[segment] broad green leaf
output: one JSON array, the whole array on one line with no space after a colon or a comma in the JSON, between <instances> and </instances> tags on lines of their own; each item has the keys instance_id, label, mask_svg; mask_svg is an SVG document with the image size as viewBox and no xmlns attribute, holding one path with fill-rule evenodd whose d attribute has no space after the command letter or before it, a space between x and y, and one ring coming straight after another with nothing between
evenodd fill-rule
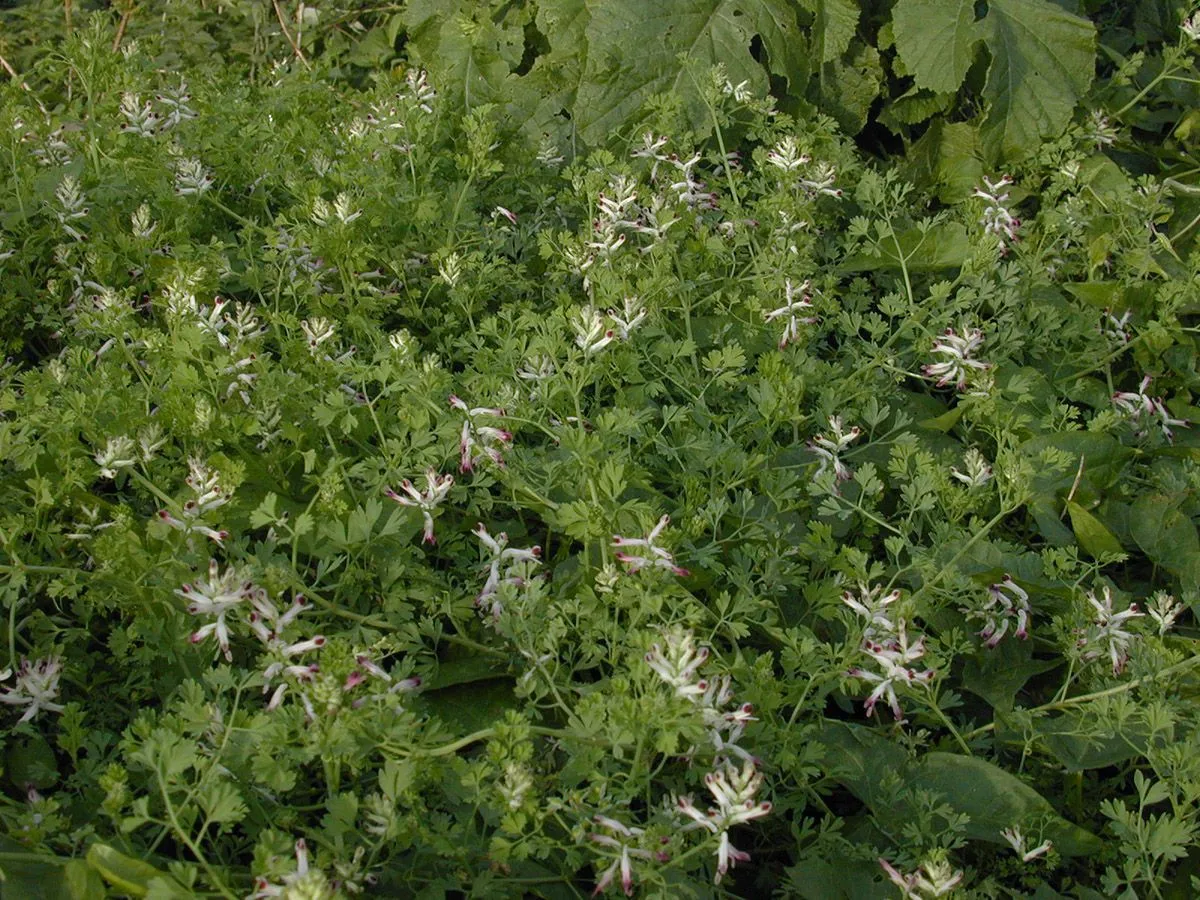
<instances>
[{"instance_id":1,"label":"broad green leaf","mask_svg":"<svg viewBox=\"0 0 1200 900\"><path fill-rule=\"evenodd\" d=\"M983 93L989 105L983 136L1007 158L1022 158L1036 150L1043 138L1056 136L1066 127L1079 100L1087 93L1095 73L1095 28L1089 20L1070 13L1049 0L990 0L983 24L992 59Z\"/></svg>"},{"instance_id":2,"label":"broad green leaf","mask_svg":"<svg viewBox=\"0 0 1200 900\"><path fill-rule=\"evenodd\" d=\"M506 83L520 62L524 49L523 29L515 24L494 21L485 5L452 0L412 0L403 14L408 32L408 47L413 60L429 69L441 97L460 108L468 110L487 103L502 102L507 99Z\"/></svg>"},{"instance_id":3,"label":"broad green leaf","mask_svg":"<svg viewBox=\"0 0 1200 900\"><path fill-rule=\"evenodd\" d=\"M1194 523L1178 508L1183 498L1155 494L1142 496L1133 505L1129 521L1130 533L1134 540L1150 560L1180 578L1187 590L1195 590L1200 584L1200 536Z\"/></svg>"},{"instance_id":4,"label":"broad green leaf","mask_svg":"<svg viewBox=\"0 0 1200 900\"><path fill-rule=\"evenodd\" d=\"M890 239L883 241L881 246L882 256L876 257L860 254L849 257L837 268L844 272L871 271L881 269L899 269L902 255L910 271L924 271L959 267L965 262L970 252L970 245L964 225L954 222L945 222L923 232L915 227L899 233L896 238L900 246L898 253Z\"/></svg>"},{"instance_id":5,"label":"broad green leaf","mask_svg":"<svg viewBox=\"0 0 1200 900\"><path fill-rule=\"evenodd\" d=\"M149 882L153 879L160 878L168 882L174 881L166 873L141 860L124 855L110 846L98 843L91 846L86 855L87 864L99 873L103 879L119 891L135 897L145 897L149 890Z\"/></svg>"},{"instance_id":6,"label":"broad green leaf","mask_svg":"<svg viewBox=\"0 0 1200 900\"><path fill-rule=\"evenodd\" d=\"M1032 642L1006 638L994 649L985 649L976 655L967 659L963 667L962 687L982 698L999 711L1012 710L1017 695L1030 678L1054 668L1060 664L1057 660L1034 659Z\"/></svg>"},{"instance_id":7,"label":"broad green leaf","mask_svg":"<svg viewBox=\"0 0 1200 900\"><path fill-rule=\"evenodd\" d=\"M1074 501L1067 501L1066 505L1075 535L1081 547L1096 559L1103 554L1124 553L1121 543L1100 520Z\"/></svg>"},{"instance_id":8,"label":"broad green leaf","mask_svg":"<svg viewBox=\"0 0 1200 900\"><path fill-rule=\"evenodd\" d=\"M878 97L885 77L878 50L873 46L855 41L848 53L823 65L821 72L820 104L822 111L832 116L847 133L856 134L865 126L872 106Z\"/></svg>"},{"instance_id":9,"label":"broad green leaf","mask_svg":"<svg viewBox=\"0 0 1200 900\"><path fill-rule=\"evenodd\" d=\"M794 8L784 0L664 0L650 5L641 0L589 0L590 20L586 29L587 57L572 116L585 142L601 144L653 94L671 90L681 92L696 127L707 128L709 122L686 62L697 61L703 69L718 62L724 63L731 83L746 81L759 93L766 89L766 73L750 52L751 41L758 35L775 71L784 75L802 42Z\"/></svg>"},{"instance_id":10,"label":"broad green leaf","mask_svg":"<svg viewBox=\"0 0 1200 900\"><path fill-rule=\"evenodd\" d=\"M952 92L958 90L974 58L981 31L975 20L975 0L899 0L893 10L893 23L896 48L905 65L914 76L918 86L937 92Z\"/></svg>"},{"instance_id":11,"label":"broad green leaf","mask_svg":"<svg viewBox=\"0 0 1200 900\"><path fill-rule=\"evenodd\" d=\"M816 20L816 40L820 48L820 59L822 63L832 62L846 52L855 34L860 14L860 4L851 0L804 0L803 5L815 14Z\"/></svg>"},{"instance_id":12,"label":"broad green leaf","mask_svg":"<svg viewBox=\"0 0 1200 900\"><path fill-rule=\"evenodd\" d=\"M929 791L956 811L971 817L965 829L966 837L1002 844L1001 830L1039 816L1046 822L1046 836L1053 840L1056 848L1065 856L1086 855L1099 851L1100 839L1058 815L1048 801L1014 775L979 758L935 751L910 762L907 752L871 729L840 722L827 722L820 739L829 751L827 759L831 775L871 808L882 825L900 830L919 814L912 791ZM898 794L887 786L898 782L909 789Z\"/></svg>"},{"instance_id":13,"label":"broad green leaf","mask_svg":"<svg viewBox=\"0 0 1200 900\"><path fill-rule=\"evenodd\" d=\"M72 859L63 867L62 874L71 900L103 900L107 896L103 881L98 873L93 869L82 859Z\"/></svg>"}]
</instances>

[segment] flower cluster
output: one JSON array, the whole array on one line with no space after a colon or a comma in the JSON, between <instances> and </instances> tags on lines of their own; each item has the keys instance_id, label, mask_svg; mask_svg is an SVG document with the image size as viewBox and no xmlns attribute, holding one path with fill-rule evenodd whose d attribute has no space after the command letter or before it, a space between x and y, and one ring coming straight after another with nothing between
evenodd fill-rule
<instances>
[{"instance_id":1,"label":"flower cluster","mask_svg":"<svg viewBox=\"0 0 1200 900\"><path fill-rule=\"evenodd\" d=\"M991 368L993 364L975 359L973 355L984 343L984 333L978 329L970 329L964 326L961 335L953 328L949 327L935 340L932 351L946 358L942 361L922 366L922 371L925 376L936 380L936 387L943 387L953 383L958 392L965 390L972 372L984 371Z\"/></svg>"},{"instance_id":2,"label":"flower cluster","mask_svg":"<svg viewBox=\"0 0 1200 900\"><path fill-rule=\"evenodd\" d=\"M986 622L979 634L988 648L995 648L1007 633L1014 619L1016 623L1014 634L1021 639L1027 639L1029 617L1031 612L1028 593L1013 581L1010 575L1006 574L1002 582L989 585L986 598L979 609L966 611L969 616L982 619Z\"/></svg>"},{"instance_id":3,"label":"flower cluster","mask_svg":"<svg viewBox=\"0 0 1200 900\"><path fill-rule=\"evenodd\" d=\"M195 496L184 503L181 508L180 517L175 517L167 510L160 510L157 515L161 521L187 535L195 533L202 534L220 545L229 536L227 531L214 529L204 521L204 516L229 502L220 484L218 474L211 471L201 460L189 459L189 474L184 483L192 489Z\"/></svg>"},{"instance_id":4,"label":"flower cluster","mask_svg":"<svg viewBox=\"0 0 1200 900\"><path fill-rule=\"evenodd\" d=\"M1027 863L1049 852L1053 845L1050 840L1045 840L1037 846L1032 848L1027 848L1026 839L1019 828L1013 827L1002 830L1001 835L1009 844L1022 861Z\"/></svg>"},{"instance_id":5,"label":"flower cluster","mask_svg":"<svg viewBox=\"0 0 1200 900\"><path fill-rule=\"evenodd\" d=\"M604 314L590 304L583 306L572 320L576 345L588 356L595 354L617 340L628 340L632 332L644 322L647 316L645 307L636 295L623 298L622 309L611 308Z\"/></svg>"},{"instance_id":6,"label":"flower cluster","mask_svg":"<svg viewBox=\"0 0 1200 900\"><path fill-rule=\"evenodd\" d=\"M18 721L25 722L32 720L40 711L63 712L64 706L56 702L62 670L61 658L57 653L34 661L23 658L16 670L14 684L0 693L0 703L12 706L23 706L27 708ZM11 669L0 670L0 681L6 681L15 675Z\"/></svg>"},{"instance_id":7,"label":"flower cluster","mask_svg":"<svg viewBox=\"0 0 1200 900\"><path fill-rule=\"evenodd\" d=\"M925 861L916 871L906 875L901 873L886 860L882 858L878 860L889 880L900 889L902 900L931 900L949 895L960 885L964 877L963 870L955 870L947 859L935 857Z\"/></svg>"},{"instance_id":8,"label":"flower cluster","mask_svg":"<svg viewBox=\"0 0 1200 900\"><path fill-rule=\"evenodd\" d=\"M387 497L404 506L416 508L421 511L424 522L424 542L432 544L436 543L432 511L444 501L454 483L453 475L440 475L432 466L426 472L426 487L424 491L418 491L409 479L402 480L400 486L406 497L389 488L384 491Z\"/></svg>"},{"instance_id":9,"label":"flower cluster","mask_svg":"<svg viewBox=\"0 0 1200 900\"><path fill-rule=\"evenodd\" d=\"M865 639L861 649L877 666L877 672L859 667L849 671L848 676L870 682L874 687L864 703L864 713L870 717L878 700L886 698L897 722L904 722L903 714L896 691L897 686L909 687L930 682L936 673L928 669L918 671L910 665L924 656L924 636L920 637L914 642L910 642L905 621L901 619L896 624L896 633L877 641Z\"/></svg>"},{"instance_id":10,"label":"flower cluster","mask_svg":"<svg viewBox=\"0 0 1200 900\"><path fill-rule=\"evenodd\" d=\"M299 900L333 900L336 894L327 877L322 871L310 868L307 843L302 837L295 844L296 865L294 870L282 876L279 883L272 883L268 878L260 876L254 880L255 892L249 896L248 900L270 900L270 898L283 898Z\"/></svg>"},{"instance_id":11,"label":"flower cluster","mask_svg":"<svg viewBox=\"0 0 1200 900\"><path fill-rule=\"evenodd\" d=\"M244 579L237 569L231 566L222 574L217 560L213 559L209 563L207 579L199 579L174 591L188 602L187 611L192 616L214 616L214 620L206 624L192 634L190 639L193 644L201 642L212 636L216 637L219 649L228 662L232 660L227 614L249 600L257 589L251 581Z\"/></svg>"},{"instance_id":12,"label":"flower cluster","mask_svg":"<svg viewBox=\"0 0 1200 900\"><path fill-rule=\"evenodd\" d=\"M512 443L513 436L510 431L492 426L480 424L475 420L481 417L502 418L507 414L503 408L470 407L462 399L452 394L449 399L450 408L462 411L465 415L460 437L460 472L471 472L476 464L486 459L500 467L504 467L503 451Z\"/></svg>"},{"instance_id":13,"label":"flower cluster","mask_svg":"<svg viewBox=\"0 0 1200 900\"><path fill-rule=\"evenodd\" d=\"M1006 205L1010 194L1004 189L1013 183L1011 177L1005 175L994 181L984 177L984 187L975 189L972 195L985 200L985 207L980 222L986 234L993 234L999 236L1002 256L1007 253L1010 244L1016 241L1021 223L1019 219L1013 216Z\"/></svg>"},{"instance_id":14,"label":"flower cluster","mask_svg":"<svg viewBox=\"0 0 1200 900\"><path fill-rule=\"evenodd\" d=\"M422 679L416 676L401 679L395 678L365 654L357 654L355 659L357 667L348 676L342 687L345 692L350 692L366 682L370 676L388 685L385 690L357 698L352 703L353 708L358 708L368 702L384 699L400 694L410 693L418 689L422 683Z\"/></svg>"},{"instance_id":15,"label":"flower cluster","mask_svg":"<svg viewBox=\"0 0 1200 900\"><path fill-rule=\"evenodd\" d=\"M859 584L856 592L848 590L842 594L842 602L865 621L862 631L862 637L866 642L880 636L889 637L896 633L896 627L887 608L900 599L901 593L898 589L882 595L883 588L880 584L873 587L866 584Z\"/></svg>"},{"instance_id":16,"label":"flower cluster","mask_svg":"<svg viewBox=\"0 0 1200 900\"><path fill-rule=\"evenodd\" d=\"M1171 417L1162 398L1148 395L1147 390L1152 380L1151 376L1145 375L1136 392L1116 392L1111 396L1115 406L1135 423L1138 437L1145 437L1157 419L1157 424L1166 440L1172 443L1174 435L1171 427L1186 427L1190 424L1185 420Z\"/></svg>"},{"instance_id":17,"label":"flower cluster","mask_svg":"<svg viewBox=\"0 0 1200 900\"><path fill-rule=\"evenodd\" d=\"M841 416L834 415L828 419L831 435L819 434L806 444L809 449L818 456L820 463L814 477L819 477L831 468L837 481L847 481L852 475L852 469L842 461L840 454L862 435L861 430L857 425L845 430Z\"/></svg>"},{"instance_id":18,"label":"flower cluster","mask_svg":"<svg viewBox=\"0 0 1200 900\"><path fill-rule=\"evenodd\" d=\"M729 758L730 754L748 762L757 762L756 758L738 744L748 724L754 721L752 703L733 704L732 679L727 675L716 678L700 677L699 671L709 657L711 651L705 646L697 646L692 632L676 629L665 632L663 644L655 643L644 658L648 666L673 689L676 696L686 699L698 707L719 760Z\"/></svg>"},{"instance_id":19,"label":"flower cluster","mask_svg":"<svg viewBox=\"0 0 1200 900\"><path fill-rule=\"evenodd\" d=\"M588 839L611 853L613 862L601 873L595 885L593 896L601 895L612 883L619 872L622 889L626 896L633 896L633 859L651 860L657 858L663 860L664 854L656 854L637 845L644 834L644 829L628 826L617 820L598 814L594 816L594 822L607 833L596 831L588 833Z\"/></svg>"},{"instance_id":20,"label":"flower cluster","mask_svg":"<svg viewBox=\"0 0 1200 900\"><path fill-rule=\"evenodd\" d=\"M270 598L265 589L255 588L249 593L253 611L248 618L251 630L264 646L269 661L263 671L263 694L272 693L267 705L268 712L280 706L290 684L295 684L309 720L315 719L316 714L305 686L312 682L320 668L316 663L302 664L293 661L297 656L322 648L326 642L324 635L288 642L283 633L308 607L307 600L301 595L296 595L289 607L281 611Z\"/></svg>"},{"instance_id":21,"label":"flower cluster","mask_svg":"<svg viewBox=\"0 0 1200 900\"><path fill-rule=\"evenodd\" d=\"M541 546L524 549L508 547L508 535L502 532L492 536L483 524L479 522L474 531L490 558L487 564L487 579L475 601L477 608L488 611L493 621L498 621L504 610L498 595L502 583L520 587L525 584L524 564L540 565Z\"/></svg>"},{"instance_id":22,"label":"flower cluster","mask_svg":"<svg viewBox=\"0 0 1200 900\"><path fill-rule=\"evenodd\" d=\"M680 577L686 577L690 574L688 570L676 565L673 554L656 544L659 537L670 521L669 515L664 514L644 538L631 538L618 535L613 535L612 546L623 548L615 554L617 560L625 564L630 573L635 573L647 566L665 569ZM634 555L624 551L629 548L644 548L642 555Z\"/></svg>"},{"instance_id":23,"label":"flower cluster","mask_svg":"<svg viewBox=\"0 0 1200 900\"><path fill-rule=\"evenodd\" d=\"M690 821L686 827L690 829L704 829L714 835L719 835L716 883L737 863L749 861L751 855L732 846L728 831L733 827L768 815L773 807L769 801L757 801L755 797L762 785L763 777L751 761L744 762L740 770L728 761L721 767L705 775L705 784L717 804L703 812L695 806L690 796L683 796L677 799L678 811Z\"/></svg>"},{"instance_id":24,"label":"flower cluster","mask_svg":"<svg viewBox=\"0 0 1200 900\"><path fill-rule=\"evenodd\" d=\"M788 344L797 340L799 336L799 326L814 324L820 320L815 316L807 316L802 313L814 309L810 292L811 284L806 280L795 288L790 279L785 282L785 305L764 313L765 321L770 322L778 318L785 318L785 326L778 345L782 351Z\"/></svg>"},{"instance_id":25,"label":"flower cluster","mask_svg":"<svg viewBox=\"0 0 1200 900\"><path fill-rule=\"evenodd\" d=\"M1095 591L1088 591L1085 597L1093 612L1093 622L1079 633L1078 647L1084 650L1082 659L1091 660L1107 655L1111 662L1113 674L1118 675L1123 671L1128 661L1129 649L1136 636L1125 630L1126 622L1144 615L1133 602L1125 610L1118 612L1113 610L1113 595L1108 585L1101 585L1101 599L1097 598Z\"/></svg>"},{"instance_id":26,"label":"flower cluster","mask_svg":"<svg viewBox=\"0 0 1200 900\"><path fill-rule=\"evenodd\" d=\"M979 450L975 448L969 448L964 454L963 458L965 471L960 471L954 467L949 468L951 476L971 489L981 487L993 478L993 469Z\"/></svg>"},{"instance_id":27,"label":"flower cluster","mask_svg":"<svg viewBox=\"0 0 1200 900\"><path fill-rule=\"evenodd\" d=\"M99 468L99 477L106 479L114 479L119 471L134 466L138 460L133 439L124 434L108 439L105 448L95 454L94 459Z\"/></svg>"}]
</instances>

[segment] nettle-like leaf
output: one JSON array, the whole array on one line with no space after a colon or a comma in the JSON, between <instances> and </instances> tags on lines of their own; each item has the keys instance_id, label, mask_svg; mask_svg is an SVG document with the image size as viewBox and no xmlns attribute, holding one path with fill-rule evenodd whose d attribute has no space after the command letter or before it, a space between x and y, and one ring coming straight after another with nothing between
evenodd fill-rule
<instances>
[{"instance_id":1,"label":"nettle-like leaf","mask_svg":"<svg viewBox=\"0 0 1200 900\"><path fill-rule=\"evenodd\" d=\"M750 53L751 40L758 35L769 58L772 71L787 78L795 67L794 52L801 40L794 9L783 0L668 0L654 5L652 14L641 0L608 0L590 3L591 17L587 31L588 53L574 115L583 139L598 144L655 93L673 90L688 98L693 121L699 125L704 121L691 75L687 70L688 61L699 62L702 71L713 63L723 63L733 85L746 80L760 94L766 87L766 72Z\"/></svg>"},{"instance_id":2,"label":"nettle-like leaf","mask_svg":"<svg viewBox=\"0 0 1200 900\"><path fill-rule=\"evenodd\" d=\"M1094 24L1046 0L990 0L985 17L975 18L976 4L967 0L899 0L893 12L896 47L903 64L913 73L918 86L939 92L957 92L983 43L991 57L983 97L988 107L982 134L1002 158L1016 159L1031 155L1044 139L1062 132L1093 81L1096 37Z\"/></svg>"}]
</instances>

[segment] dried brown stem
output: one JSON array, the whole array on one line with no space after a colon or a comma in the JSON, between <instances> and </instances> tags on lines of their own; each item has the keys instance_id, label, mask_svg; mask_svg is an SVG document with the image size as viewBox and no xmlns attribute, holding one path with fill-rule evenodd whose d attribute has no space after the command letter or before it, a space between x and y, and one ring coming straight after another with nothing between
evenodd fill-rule
<instances>
[{"instance_id":1,"label":"dried brown stem","mask_svg":"<svg viewBox=\"0 0 1200 900\"><path fill-rule=\"evenodd\" d=\"M131 4L122 14L112 45L112 49L114 53L118 52L129 22L133 14L135 7Z\"/></svg>"},{"instance_id":2,"label":"dried brown stem","mask_svg":"<svg viewBox=\"0 0 1200 900\"><path fill-rule=\"evenodd\" d=\"M283 11L278 0L272 0L272 4L282 32L285 38L291 46L297 59L307 68L310 67L300 47L289 31Z\"/></svg>"}]
</instances>

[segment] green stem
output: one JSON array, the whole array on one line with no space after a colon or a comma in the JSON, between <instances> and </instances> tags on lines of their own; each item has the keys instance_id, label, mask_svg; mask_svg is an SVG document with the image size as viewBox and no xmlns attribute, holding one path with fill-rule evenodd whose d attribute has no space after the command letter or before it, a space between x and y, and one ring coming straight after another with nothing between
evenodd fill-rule
<instances>
[{"instance_id":1,"label":"green stem","mask_svg":"<svg viewBox=\"0 0 1200 900\"><path fill-rule=\"evenodd\" d=\"M1110 688L1053 702L1028 710L1031 717L1042 713L1060 710L1131 691L1145 684L1186 671L1200 662L1200 656L1194 656L1188 659L1153 674L1141 677ZM997 722L993 722L968 732L963 738L969 740L994 730Z\"/></svg>"}]
</instances>

